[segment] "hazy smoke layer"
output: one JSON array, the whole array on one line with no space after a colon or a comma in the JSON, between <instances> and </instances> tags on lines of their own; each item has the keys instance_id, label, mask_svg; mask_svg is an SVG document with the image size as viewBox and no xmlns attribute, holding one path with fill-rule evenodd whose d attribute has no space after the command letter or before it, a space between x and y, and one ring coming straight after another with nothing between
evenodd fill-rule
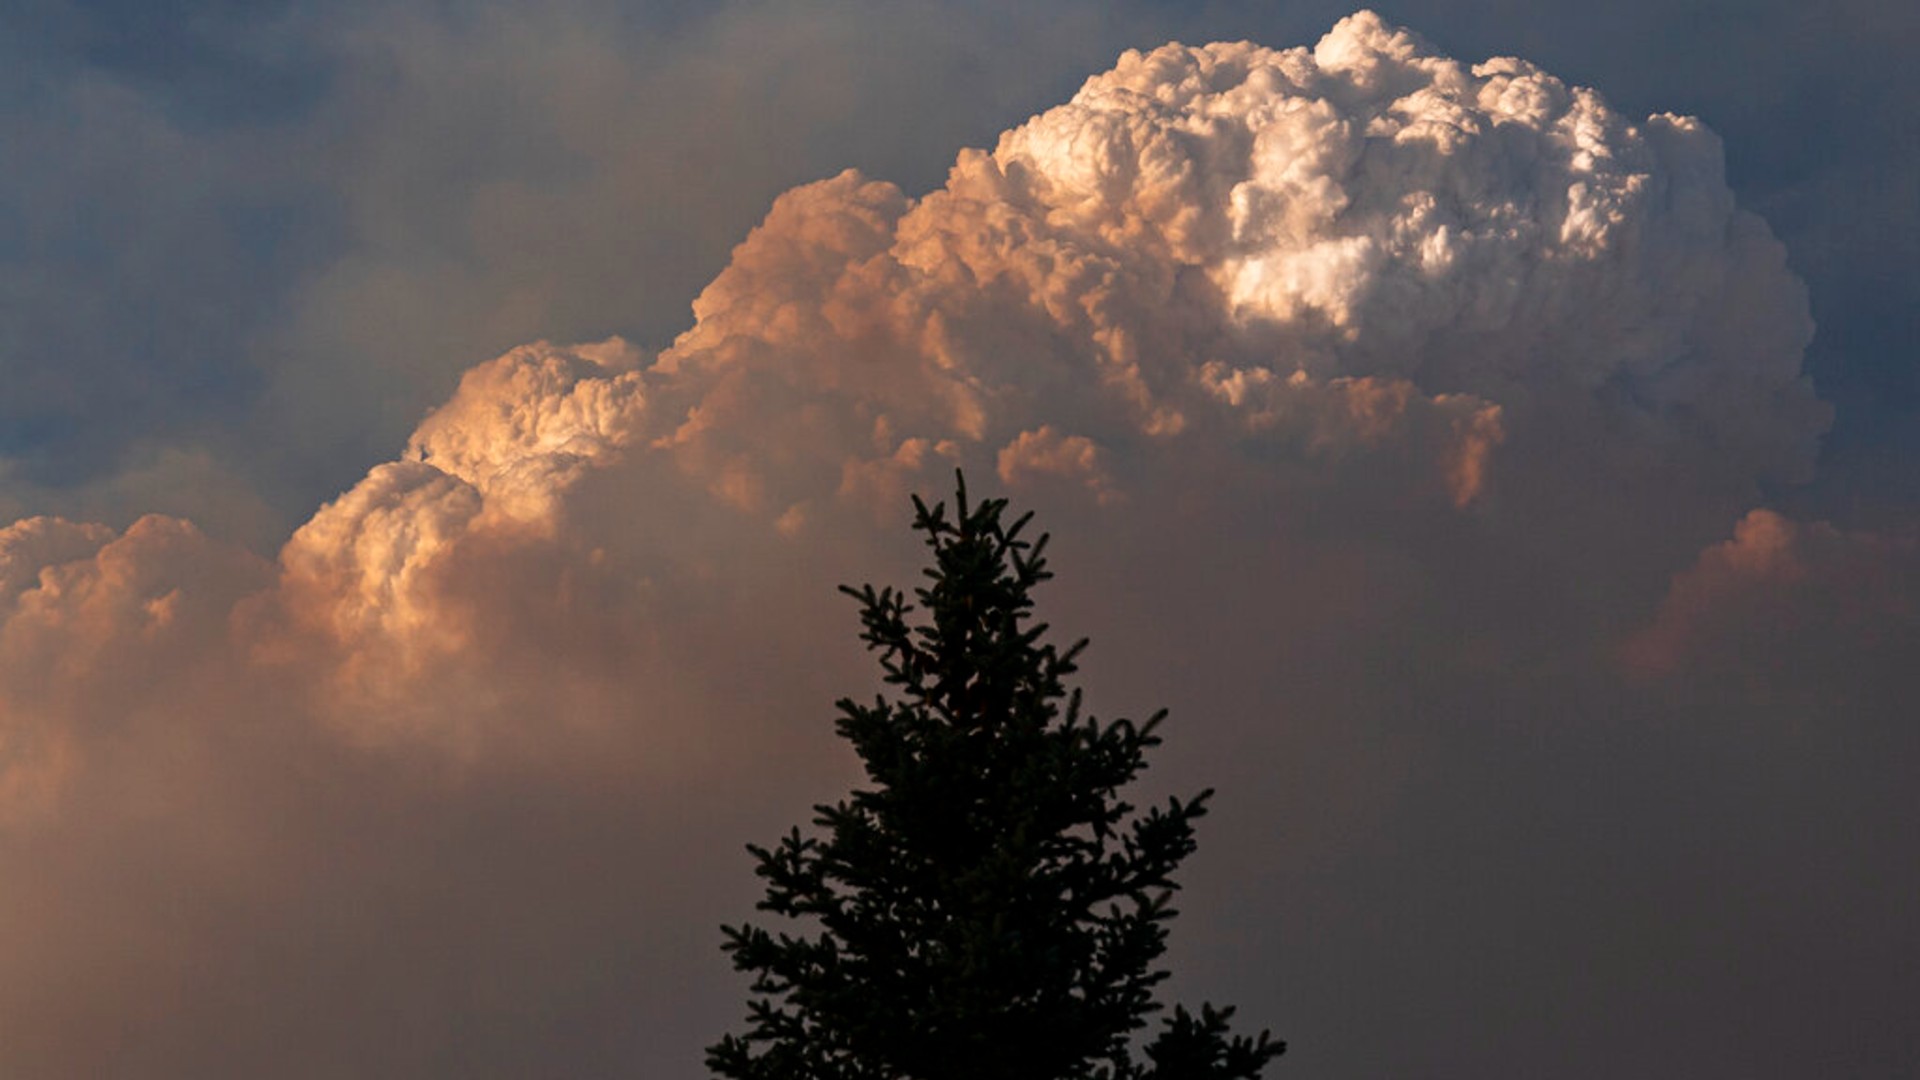
<instances>
[{"instance_id":1,"label":"hazy smoke layer","mask_svg":"<svg viewBox=\"0 0 1920 1080\"><path fill-rule=\"evenodd\" d=\"M1805 478L1828 414L1799 370L1811 329L1803 290L1764 223L1732 205L1715 136L1690 117L1630 119L1519 59L1460 63L1362 12L1308 50L1220 44L1129 53L1063 105L958 158L945 187L920 199L851 172L787 192L694 303L695 326L655 355L622 343L525 346L473 369L394 460L316 513L268 567L171 519L147 518L124 532L39 518L0 529L0 820L19 835L0 846L0 1072L65 1073L159 1060L155 1073L273 1061L278 1031L336 1069L500 1069L574 1022L594 1031L581 1061L623 1060L625 1022L666 1061L686 1062L732 990L678 965L710 963L703 937L733 867L686 869L845 779L823 721L830 698L866 686L829 586L840 580L906 581L905 494L944 492L953 468L1039 508L1072 557L1059 604L1111 642L1113 685L1211 708L1187 766L1225 771L1246 824L1221 842L1259 851L1309 803L1319 816L1285 840L1304 860L1393 825L1392 804L1433 737L1413 720L1478 712L1487 732L1536 723L1546 687L1611 696L1622 670L1642 692L1709 653L1740 665L1758 611L1791 654L1808 611L1831 638L1912 621L1914 545L1753 513L1717 548L1763 483ZM158 869L169 914L121 900L100 865L136 848ZM147 994L174 994L134 1026L127 1060L71 1034ZM375 1007L356 1000L369 980L418 1008L351 1053L334 1042ZM239 931L299 992L255 994L275 978L219 952L217 910L239 910ZM472 1017L496 1033L451 1057L432 1049ZM30 885L24 861L66 837L75 853ZM87 932L109 919L137 941L97 954ZM205 1011L238 1009L247 1034L223 1043ZM464 922L431 914L467 886L482 891ZM573 1002L572 1019L524 1020L530 1002ZM691 988L671 1006L646 995L647 976ZM668 864L613 869L632 849ZM96 966L49 983L73 953Z\"/></svg>"}]
</instances>

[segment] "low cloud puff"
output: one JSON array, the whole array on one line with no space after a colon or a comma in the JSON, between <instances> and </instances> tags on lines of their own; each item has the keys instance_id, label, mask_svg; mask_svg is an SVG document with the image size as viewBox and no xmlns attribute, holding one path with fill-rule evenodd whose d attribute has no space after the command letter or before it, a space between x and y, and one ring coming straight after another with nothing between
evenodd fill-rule
<instances>
[{"instance_id":1,"label":"low cloud puff","mask_svg":"<svg viewBox=\"0 0 1920 1080\"><path fill-rule=\"evenodd\" d=\"M1643 680L1684 680L1691 687L1719 685L1758 706L1807 714L1838 708L1884 712L1909 708L1913 686L1912 660L1920 646L1920 536L1911 531L1845 531L1824 523L1798 523L1769 510L1754 510L1739 521L1730 539L1705 550L1694 564L1675 576L1670 590L1650 624L1624 644L1621 657L1629 672Z\"/></svg>"}]
</instances>

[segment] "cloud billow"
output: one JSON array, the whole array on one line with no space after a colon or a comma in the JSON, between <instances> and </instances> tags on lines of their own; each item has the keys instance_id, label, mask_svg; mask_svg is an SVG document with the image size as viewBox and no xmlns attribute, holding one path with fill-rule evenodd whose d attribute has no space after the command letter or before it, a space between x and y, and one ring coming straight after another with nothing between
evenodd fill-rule
<instances>
[{"instance_id":1,"label":"cloud billow","mask_svg":"<svg viewBox=\"0 0 1920 1080\"><path fill-rule=\"evenodd\" d=\"M568 528L567 491L590 469L684 485L807 548L859 503L884 514L958 464L1019 484L1045 476L1109 501L1152 495L1132 473L1234 468L1252 484L1335 488L1380 508L1499 502L1509 516L1537 515L1536 487L1615 486L1637 511L1699 501L1714 529L1757 482L1805 476L1827 416L1797 366L1810 330L1802 289L1763 223L1734 207L1721 172L1717 139L1695 120L1661 115L1634 126L1587 92L1513 59L1464 66L1367 14L1344 21L1315 48L1275 51L1241 43L1130 54L1065 104L1004 135L994 152L963 152L944 188L918 200L852 172L786 193L694 305L696 324L650 362L564 359L627 349L520 351L478 369L416 435L408 462L381 469L297 534L286 555L295 620L331 622L348 655L392 659L438 637L458 653L472 612L439 596L430 566L491 545L630 550L631 539ZM1613 515L1623 508L1601 497L1584 510Z\"/></svg>"}]
</instances>

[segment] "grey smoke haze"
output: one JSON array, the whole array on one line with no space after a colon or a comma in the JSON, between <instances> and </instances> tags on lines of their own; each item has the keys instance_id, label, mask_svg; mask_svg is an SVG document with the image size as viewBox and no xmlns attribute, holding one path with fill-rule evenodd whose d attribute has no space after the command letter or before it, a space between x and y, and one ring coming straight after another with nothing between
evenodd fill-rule
<instances>
[{"instance_id":1,"label":"grey smoke haze","mask_svg":"<svg viewBox=\"0 0 1920 1080\"><path fill-rule=\"evenodd\" d=\"M1177 989L1232 1002L1295 1044L1275 1075L1889 1076L1911 1067L1918 960L1911 661L1919 644L1901 314L1914 219L1882 195L1914 172L1892 65L1912 17L1867 5L1810 15L1759 5L1733 23L1701 8L1390 10L1440 43L1328 9L1125 7L1037 16L985 7L744 6L719 15L580 4L446 16L395 4L241 17L207 6L140 48L107 10L41 5L12 18L60 46L16 68L9 212L5 497L22 518L0 536L0 1072L35 1075L687 1076L741 1007L713 925L749 910L755 885L738 845L772 836L857 779L830 731L831 700L875 685L833 583L912 580L905 492L941 492L953 467L1035 509L1057 537L1050 620L1094 639L1085 681L1101 712L1175 711L1151 789L1221 788L1175 929ZM1161 48L1170 35L1271 43Z\"/></svg>"}]
</instances>

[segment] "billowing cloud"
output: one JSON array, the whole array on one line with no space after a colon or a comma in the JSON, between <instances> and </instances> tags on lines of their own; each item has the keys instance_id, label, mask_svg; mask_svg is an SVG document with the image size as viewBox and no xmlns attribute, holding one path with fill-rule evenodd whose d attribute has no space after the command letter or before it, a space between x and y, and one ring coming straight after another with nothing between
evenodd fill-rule
<instances>
[{"instance_id":1,"label":"billowing cloud","mask_svg":"<svg viewBox=\"0 0 1920 1080\"><path fill-rule=\"evenodd\" d=\"M186 521L148 515L119 535L107 528L43 518L23 520L0 531L0 822L50 813L70 771L85 767L91 752L125 742L156 718L172 715L179 699L193 700L232 671L235 659L226 651L228 617L239 599L266 581L266 566L241 550L213 543Z\"/></svg>"},{"instance_id":2,"label":"billowing cloud","mask_svg":"<svg viewBox=\"0 0 1920 1080\"><path fill-rule=\"evenodd\" d=\"M998 444L1072 417L1076 436L1113 451L1244 434L1319 450L1394 439L1428 412L1456 412L1457 437L1435 447L1464 495L1502 414L1529 423L1585 422L1630 431L1623 453L1726 481L1805 476L1824 415L1797 366L1810 331L1803 292L1762 223L1734 208L1721 172L1718 141L1695 120L1660 115L1633 125L1598 99L1515 60L1470 67L1432 54L1414 38L1365 15L1345 22L1314 50L1271 51L1245 44L1131 54L1063 105L1004 135L995 151L963 153L944 189L916 202L853 174L787 194L695 306L699 321L660 361L692 420L675 438L685 460L721 476L740 499L771 479L728 441L752 409L783 412L790 394L848 402L888 420L890 434ZM863 432L851 416L834 431Z\"/></svg>"},{"instance_id":3,"label":"billowing cloud","mask_svg":"<svg viewBox=\"0 0 1920 1080\"><path fill-rule=\"evenodd\" d=\"M1796 364L1810 330L1800 289L1763 224L1732 206L1714 137L1695 121L1660 115L1634 126L1600 101L1516 60L1464 66L1366 14L1345 21L1315 48L1275 51L1241 43L1130 54L1065 104L1004 135L993 152L963 152L944 188L918 200L853 172L785 194L695 304L696 324L649 363L619 342L577 349L531 346L476 369L415 434L405 460L381 467L297 533L282 556L287 617L339 646L335 681L405 701L423 664L473 654L489 600L464 589L511 559L576 560L585 575L612 550L648 562L633 540L570 523L569 492L593 469L637 478L665 471L743 515L741 527L797 534L842 520L851 501L883 510L961 464L1016 486L1063 479L1108 502L1129 495L1142 461L1197 474L1231 463L1249 481L1299 490L1332 483L1380 506L1505 500L1528 514L1529 455L1544 447L1565 457L1550 483L1600 482L1626 468L1655 497L1745 498L1754 482L1804 474L1824 415ZM1560 440L1568 426L1618 433L1589 447Z\"/></svg>"},{"instance_id":4,"label":"billowing cloud","mask_svg":"<svg viewBox=\"0 0 1920 1080\"><path fill-rule=\"evenodd\" d=\"M1344 873L1349 844L1379 854L1469 745L1506 753L1502 732L1553 727L1542 705L1569 686L1587 703L1629 701L1706 654L1741 657L1753 610L1790 623L1845 592L1869 618L1828 617L1834 637L1911 623L1853 571L1911 547L1754 511L1761 490L1807 478L1829 414L1800 370L1812 323L1779 241L1728 192L1717 138L1696 119L1660 114L1637 120L1519 59L1464 63L1363 12L1306 49L1223 44L1128 53L1063 104L957 158L944 185L920 198L851 170L785 193L694 303L694 325L665 346L529 344L472 369L394 459L318 510L269 564L210 541L184 521L150 516L125 530L36 518L0 530L0 815L56 838L67 815L85 823L89 864L157 829L182 859L188 817L265 809L314 849L292 854L251 826L182 872L207 878L192 912L234 906L250 942L275 938L274 883L235 868L245 857L310 886L284 918L317 934L272 953L342 996L383 977L431 1004L389 1057L327 1056L361 1071L473 1066L476 1057L430 1055L453 988L485 983L456 959L525 979L470 1012L511 1017L516 1001L572 1001L597 1025L641 987L599 971L592 949L680 976L715 904L736 902L709 856L846 780L823 720L831 698L866 685L832 583L910 580L914 557L900 528L906 492L941 493L955 466L1036 506L1086 576L1061 582L1060 608L1105 631L1116 690L1172 697L1203 715L1174 777L1218 769L1243 786L1243 824L1221 835L1242 856L1283 846L1311 872ZM180 981L207 1002L242 998L258 972L189 966L143 939L128 986ZM688 1061L725 995L705 985L647 1033ZM193 760L155 770L142 814L117 809L111 791L156 746ZM250 1028L333 1040L302 991ZM486 890L486 824L513 864L552 873ZM456 881L481 891L470 923L427 926ZM0 885L0 904L58 923L39 890ZM102 1061L41 1037L29 1064ZM171 1067L205 1069L208 1049L179 1034ZM1363 929L1323 896L1317 911L1351 944ZM1254 917L1202 889L1222 928ZM449 875L437 885L416 866L444 847ZM658 922L624 926L613 901L647 909ZM610 870L631 846L665 862ZM600 1042L584 1058L609 1062L633 1047ZM93 913L48 939L78 942ZM68 1005L105 991L81 978Z\"/></svg>"},{"instance_id":5,"label":"billowing cloud","mask_svg":"<svg viewBox=\"0 0 1920 1080\"><path fill-rule=\"evenodd\" d=\"M1695 564L1677 575L1654 620L1624 645L1622 660L1636 677L1708 684L1730 679L1732 692L1768 707L1785 703L1797 711L1827 708L1906 708L1912 686L1912 660L1920 646L1920 538L1910 532L1851 532L1823 523L1797 523L1769 510L1755 510L1739 521L1731 539L1704 550Z\"/></svg>"},{"instance_id":6,"label":"billowing cloud","mask_svg":"<svg viewBox=\"0 0 1920 1080\"><path fill-rule=\"evenodd\" d=\"M327 656L328 681L344 698L340 706L372 717L416 711L424 687L439 686L432 709L449 716L448 685L425 676L448 665L463 671L485 656L487 592L511 606L518 589L497 579L516 558L560 542L564 497L584 470L604 466L634 434L643 405L636 354L618 340L566 350L540 344L519 349L468 372L452 399L421 423L403 460L381 466L297 531L281 554L282 576L276 596L261 599L253 616L262 623L261 655L296 666ZM537 594L544 581L514 583Z\"/></svg>"}]
</instances>

